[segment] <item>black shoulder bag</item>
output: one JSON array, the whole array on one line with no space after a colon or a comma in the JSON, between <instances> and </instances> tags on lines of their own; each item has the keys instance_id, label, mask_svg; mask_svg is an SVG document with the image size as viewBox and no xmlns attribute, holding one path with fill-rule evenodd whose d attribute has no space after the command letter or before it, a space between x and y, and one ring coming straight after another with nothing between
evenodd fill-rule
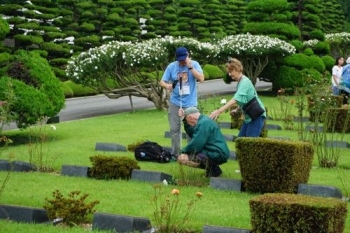
<instances>
[{"instance_id":1,"label":"black shoulder bag","mask_svg":"<svg viewBox=\"0 0 350 233\"><path fill-rule=\"evenodd\" d=\"M255 91L255 96L247 103L242 107L243 111L253 120L257 119L258 117L262 115L265 111L260 105L256 97L256 93Z\"/></svg>"}]
</instances>

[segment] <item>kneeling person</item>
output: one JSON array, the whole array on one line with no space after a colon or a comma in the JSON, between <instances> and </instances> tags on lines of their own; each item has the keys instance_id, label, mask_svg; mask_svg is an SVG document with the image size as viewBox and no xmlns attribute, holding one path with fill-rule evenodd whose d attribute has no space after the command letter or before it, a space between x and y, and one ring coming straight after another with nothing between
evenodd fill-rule
<instances>
[{"instance_id":1,"label":"kneeling person","mask_svg":"<svg viewBox=\"0 0 350 233\"><path fill-rule=\"evenodd\" d=\"M217 123L207 116L201 114L196 107L189 107L184 111L180 108L179 115L184 117L184 126L186 133L192 138L185 147L181 149L181 153L177 159L179 163L204 169L206 169L206 177L216 177L221 175L222 171L219 165L227 162L230 153L224 137Z\"/></svg>"}]
</instances>

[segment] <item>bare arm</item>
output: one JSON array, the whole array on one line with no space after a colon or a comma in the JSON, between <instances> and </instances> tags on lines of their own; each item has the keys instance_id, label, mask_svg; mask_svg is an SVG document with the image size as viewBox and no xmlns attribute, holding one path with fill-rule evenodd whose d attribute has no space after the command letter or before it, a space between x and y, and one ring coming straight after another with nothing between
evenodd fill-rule
<instances>
[{"instance_id":1,"label":"bare arm","mask_svg":"<svg viewBox=\"0 0 350 233\"><path fill-rule=\"evenodd\" d=\"M204 81L204 74L203 74L199 72L193 67L191 59L188 56L186 59L186 64L190 71L196 79L197 81L202 82Z\"/></svg>"},{"instance_id":2,"label":"bare arm","mask_svg":"<svg viewBox=\"0 0 350 233\"><path fill-rule=\"evenodd\" d=\"M159 84L161 87L170 91L173 89L172 86L172 84L171 83L167 83L163 80L161 80L160 79Z\"/></svg>"},{"instance_id":3,"label":"bare arm","mask_svg":"<svg viewBox=\"0 0 350 233\"><path fill-rule=\"evenodd\" d=\"M333 79L337 86L339 85L337 78L337 76L335 75L331 76L333 77Z\"/></svg>"},{"instance_id":4,"label":"bare arm","mask_svg":"<svg viewBox=\"0 0 350 233\"><path fill-rule=\"evenodd\" d=\"M216 119L220 114L236 104L237 102L236 100L232 99L230 100L223 106L216 110L211 113L209 117L213 119Z\"/></svg>"}]
</instances>

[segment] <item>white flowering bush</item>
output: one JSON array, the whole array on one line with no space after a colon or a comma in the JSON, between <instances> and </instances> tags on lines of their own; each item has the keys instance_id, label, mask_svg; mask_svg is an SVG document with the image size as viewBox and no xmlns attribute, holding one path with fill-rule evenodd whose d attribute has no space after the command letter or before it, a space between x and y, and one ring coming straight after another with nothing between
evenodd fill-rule
<instances>
[{"instance_id":1,"label":"white flowering bush","mask_svg":"<svg viewBox=\"0 0 350 233\"><path fill-rule=\"evenodd\" d=\"M161 78L161 74L168 64L175 60L175 51L177 47L183 46L188 49L193 59L198 61L203 67L205 63L217 64L221 64L225 63L228 57L234 56L242 60L245 69L254 79L259 74L266 65L270 56L284 56L295 52L295 48L290 44L284 41L266 36L261 36L246 34L229 36L213 43L201 42L194 38L186 38L167 36L163 38L157 38L139 42L124 42L114 41L102 46L91 49L70 60L66 70L67 76L76 83L91 87L106 94L109 98L117 98L128 95L142 96L154 102L158 109L167 108L168 96L163 89L159 87L158 83ZM118 88L124 90L119 92L113 89L110 89L107 83L108 79L116 83ZM256 63L254 59L261 59L262 57L265 61Z\"/></svg>"},{"instance_id":2,"label":"white flowering bush","mask_svg":"<svg viewBox=\"0 0 350 233\"><path fill-rule=\"evenodd\" d=\"M327 42L330 44L331 52L334 57L339 56L348 56L346 55L350 54L350 33L344 32L340 32L342 33L336 33L326 34L325 37L326 42Z\"/></svg>"},{"instance_id":3,"label":"white flowering bush","mask_svg":"<svg viewBox=\"0 0 350 233\"><path fill-rule=\"evenodd\" d=\"M161 67L166 65L168 61L168 52L163 40L158 38L157 39L153 39L145 41L138 43L131 44L128 49L123 55L123 59L125 63L132 67L143 67L147 69L151 69L157 67Z\"/></svg>"},{"instance_id":4,"label":"white flowering bush","mask_svg":"<svg viewBox=\"0 0 350 233\"><path fill-rule=\"evenodd\" d=\"M265 68L271 58L283 57L296 52L296 48L292 45L280 39L262 35L253 35L249 34L241 34L228 36L222 39L217 41L216 44L218 50L217 52L218 60L221 61L230 57L235 57L242 61L244 68L244 72L251 80L255 84L257 78Z\"/></svg>"},{"instance_id":5,"label":"white flowering bush","mask_svg":"<svg viewBox=\"0 0 350 233\"><path fill-rule=\"evenodd\" d=\"M228 57L232 57L234 56L240 59L244 57L270 56L273 55L285 56L297 52L294 46L282 40L263 35L253 35L249 34L241 34L228 36L218 41L216 45L218 48L218 56L227 58Z\"/></svg>"},{"instance_id":6,"label":"white flowering bush","mask_svg":"<svg viewBox=\"0 0 350 233\"><path fill-rule=\"evenodd\" d=\"M319 40L315 39L313 39L311 40L305 41L304 40L303 45L307 47L312 47L316 46L319 42Z\"/></svg>"},{"instance_id":7,"label":"white flowering bush","mask_svg":"<svg viewBox=\"0 0 350 233\"><path fill-rule=\"evenodd\" d=\"M337 41L350 42L350 33L346 32L342 32L340 33L336 33L326 34L325 37L326 41L333 42L333 41Z\"/></svg>"},{"instance_id":8,"label":"white flowering bush","mask_svg":"<svg viewBox=\"0 0 350 233\"><path fill-rule=\"evenodd\" d=\"M123 73L128 66L124 61L123 56L132 44L131 42L125 42L113 41L99 47L89 49L87 52L83 52L78 56L71 59L68 63L66 71L67 76L74 82L80 84L91 87L96 89L99 84L104 81L108 78L113 76L115 72Z\"/></svg>"}]
</instances>

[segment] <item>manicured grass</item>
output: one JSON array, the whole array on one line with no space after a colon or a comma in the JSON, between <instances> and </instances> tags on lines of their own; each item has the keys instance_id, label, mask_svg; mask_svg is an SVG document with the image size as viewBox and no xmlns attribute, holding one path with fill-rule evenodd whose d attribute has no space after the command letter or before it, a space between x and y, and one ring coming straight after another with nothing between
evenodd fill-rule
<instances>
[{"instance_id":1,"label":"manicured grass","mask_svg":"<svg viewBox=\"0 0 350 233\"><path fill-rule=\"evenodd\" d=\"M28 150L32 149L32 156L35 157L42 153L45 163L51 163L56 172L46 173L33 172L27 173L12 173L4 191L0 198L0 204L10 204L37 207L42 208L45 198L52 198L51 193L58 188L65 195L74 190L78 190L89 194L89 200L99 200L100 204L96 206L98 212L102 212L137 216L153 218L154 206L151 200L153 196L153 184L141 182L117 180L107 181L76 177L66 177L58 175L63 164L92 166L89 157L99 154L134 157L133 152L99 152L94 150L96 142L104 142L117 143L125 146L143 140L155 141L164 146L170 146L170 139L164 137L164 133L169 130L166 112L151 109L130 113L124 113L55 124L56 130L48 126L23 131L15 130L2 132L14 140L14 145L0 150L0 159L6 159L10 157L14 160L29 161L30 154ZM209 187L180 187L173 185L163 186L163 192L168 193L175 188L179 189L181 202L185 209L188 202L194 198L195 193L199 191L203 193L203 197L197 204L192 215L191 227L200 233L204 224L240 228L250 228L249 199L259 194L233 192L216 190ZM339 169L329 169L319 168L316 154L308 183L330 185L340 188L344 194L350 192L350 170L342 168L350 168L350 149L343 149L339 162ZM85 232L86 230L78 227L69 230L56 227L31 224L20 224L1 220L1 232L20 232L23 228L27 232ZM179 176L179 166L176 162L165 164L139 162L141 169L160 171L170 174L175 177ZM230 99L230 96L216 96L201 101L200 106L205 114L218 107L222 98ZM239 169L237 161L231 160L222 166L224 178L240 179L240 174L235 171ZM286 137L292 140L298 140L298 130L269 130L268 137ZM272 97L261 96L264 103L275 116L281 115L278 99ZM38 133L39 129L49 136L44 143L34 144L26 143L30 131ZM238 135L238 129L223 129L223 134ZM229 113L225 113L220 116L219 121L226 122L230 121ZM267 124L276 124L283 126L283 121L268 120ZM346 232L350 232L350 217L346 221ZM229 147L233 152L235 148L234 142L228 142ZM6 172L0 172L0 185L5 176ZM195 170L196 175L203 176L203 170ZM350 134L344 136L344 141L350 141ZM347 182L343 186L340 177ZM298 109L294 109L295 115ZM187 140L183 140L184 145Z\"/></svg>"}]
</instances>

